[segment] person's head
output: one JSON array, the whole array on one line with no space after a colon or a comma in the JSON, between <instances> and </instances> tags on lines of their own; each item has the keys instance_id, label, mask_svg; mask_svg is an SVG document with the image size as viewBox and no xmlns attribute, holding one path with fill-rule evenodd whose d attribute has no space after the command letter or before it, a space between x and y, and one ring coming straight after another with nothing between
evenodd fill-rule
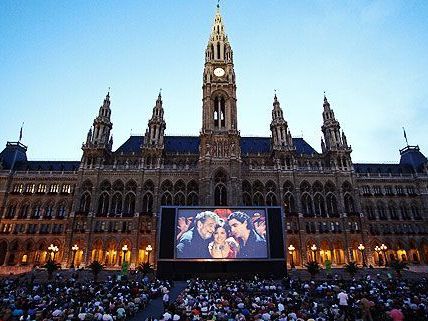
<instances>
[{"instance_id":1,"label":"person's head","mask_svg":"<svg viewBox=\"0 0 428 321\"><path fill-rule=\"evenodd\" d=\"M231 213L228 218L228 223L231 229L231 232L234 237L241 238L247 238L249 233L252 228L253 230L253 224L251 218L245 213L238 211Z\"/></svg>"},{"instance_id":2,"label":"person's head","mask_svg":"<svg viewBox=\"0 0 428 321\"><path fill-rule=\"evenodd\" d=\"M225 223L222 219L220 219L218 224L215 226L213 234L214 242L219 244L223 244L226 240L230 234L230 229L229 225Z\"/></svg>"},{"instance_id":3,"label":"person's head","mask_svg":"<svg viewBox=\"0 0 428 321\"><path fill-rule=\"evenodd\" d=\"M207 239L211 238L214 231L214 228L219 221L219 217L214 212L208 211L203 211L205 212L198 213L195 218L195 225L198 232L202 239Z\"/></svg>"}]
</instances>

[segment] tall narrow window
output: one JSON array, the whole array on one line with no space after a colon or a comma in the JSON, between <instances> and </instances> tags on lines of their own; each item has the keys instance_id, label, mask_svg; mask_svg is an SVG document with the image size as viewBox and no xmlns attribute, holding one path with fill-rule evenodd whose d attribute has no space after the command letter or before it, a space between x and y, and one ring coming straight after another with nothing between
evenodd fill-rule
<instances>
[{"instance_id":1,"label":"tall narrow window","mask_svg":"<svg viewBox=\"0 0 428 321\"><path fill-rule=\"evenodd\" d=\"M218 110L219 100L217 96L214 100L214 127L217 128L219 127L219 117Z\"/></svg>"},{"instance_id":2,"label":"tall narrow window","mask_svg":"<svg viewBox=\"0 0 428 321\"><path fill-rule=\"evenodd\" d=\"M221 43L217 42L217 59L220 59L220 44Z\"/></svg>"},{"instance_id":3,"label":"tall narrow window","mask_svg":"<svg viewBox=\"0 0 428 321\"><path fill-rule=\"evenodd\" d=\"M222 97L220 101L220 115L221 127L225 127L225 99Z\"/></svg>"}]
</instances>

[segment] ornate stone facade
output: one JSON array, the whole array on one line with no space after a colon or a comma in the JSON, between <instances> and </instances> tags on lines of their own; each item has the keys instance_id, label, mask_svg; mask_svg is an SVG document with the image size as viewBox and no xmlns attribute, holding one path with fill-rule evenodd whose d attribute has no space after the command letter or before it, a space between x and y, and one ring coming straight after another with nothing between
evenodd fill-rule
<instances>
[{"instance_id":1,"label":"ornate stone facade","mask_svg":"<svg viewBox=\"0 0 428 321\"><path fill-rule=\"evenodd\" d=\"M82 147L82 160L74 162L38 162L26 160L26 147L20 143L9 143L0 155L0 266L43 264L49 256L48 247L52 243L60 248L54 258L65 266L76 265L81 266L97 260L112 268L120 266L124 258L134 265L155 259L155 255L146 252L146 246L151 244L156 252L157 214L161 205L242 206L282 206L286 214L287 246L294 245L293 262L297 267L314 258L323 264L328 258L337 267L353 259L362 264L363 255L358 249L359 243L365 246L364 256L371 265L394 258L416 263L428 264L428 162L417 146L408 146L401 151L400 164L357 164L352 162L350 146L326 97L323 103L321 153L315 150L301 138L292 137L277 95L273 99L271 137L241 137L237 125L236 82L232 52L218 8L206 50L203 75L202 126L199 137L166 136L161 93L157 99L144 136L132 136L116 150L112 150L110 94L106 97ZM387 253L375 253L374 247L383 243L388 246ZM74 254L71 249L75 243L80 249ZM125 244L129 251L121 251ZM309 249L315 243L316 251Z\"/></svg>"}]
</instances>

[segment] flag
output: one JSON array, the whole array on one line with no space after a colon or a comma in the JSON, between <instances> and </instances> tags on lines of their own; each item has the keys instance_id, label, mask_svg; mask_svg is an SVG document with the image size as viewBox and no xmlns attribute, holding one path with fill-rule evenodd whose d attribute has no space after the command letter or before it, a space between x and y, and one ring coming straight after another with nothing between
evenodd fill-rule
<instances>
[{"instance_id":1,"label":"flag","mask_svg":"<svg viewBox=\"0 0 428 321\"><path fill-rule=\"evenodd\" d=\"M20 142L22 138L23 134L23 124L25 123L23 123L20 129L19 140L18 141Z\"/></svg>"},{"instance_id":2,"label":"flag","mask_svg":"<svg viewBox=\"0 0 428 321\"><path fill-rule=\"evenodd\" d=\"M401 127L403 128L404 137L406 141L407 146L408 144L408 142L406 132L404 128L405 127Z\"/></svg>"}]
</instances>

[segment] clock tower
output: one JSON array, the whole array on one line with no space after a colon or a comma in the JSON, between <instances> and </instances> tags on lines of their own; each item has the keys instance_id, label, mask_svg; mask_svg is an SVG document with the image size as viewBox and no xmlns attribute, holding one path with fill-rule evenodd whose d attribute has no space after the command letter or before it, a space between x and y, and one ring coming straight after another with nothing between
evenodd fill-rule
<instances>
[{"instance_id":1,"label":"clock tower","mask_svg":"<svg viewBox=\"0 0 428 321\"><path fill-rule=\"evenodd\" d=\"M202 127L200 135L200 159L201 169L200 173L201 185L205 190L201 195L207 195L206 205L239 205L240 199L240 167L241 163L240 146L240 138L237 125L236 88L236 80L233 61L233 52L227 36L220 11L218 4L210 36L205 53L205 62L203 75L202 122Z\"/></svg>"}]
</instances>

